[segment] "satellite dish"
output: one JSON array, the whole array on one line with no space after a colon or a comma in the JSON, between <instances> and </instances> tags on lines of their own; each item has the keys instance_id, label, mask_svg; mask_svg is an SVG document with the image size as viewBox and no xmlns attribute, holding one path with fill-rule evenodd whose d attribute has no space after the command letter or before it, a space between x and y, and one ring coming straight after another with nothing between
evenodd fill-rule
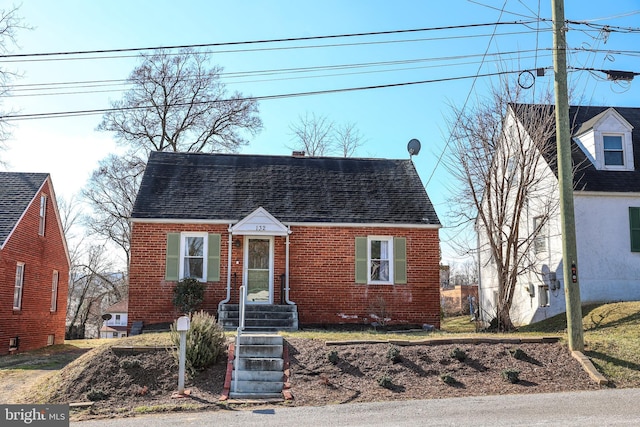
<instances>
[{"instance_id":1,"label":"satellite dish","mask_svg":"<svg viewBox=\"0 0 640 427\"><path fill-rule=\"evenodd\" d=\"M408 153L409 151L410 156L417 155L418 155L419 152L421 148L421 144L419 140L417 139L411 139L408 144L407 147Z\"/></svg>"},{"instance_id":2,"label":"satellite dish","mask_svg":"<svg viewBox=\"0 0 640 427\"><path fill-rule=\"evenodd\" d=\"M112 314L108 313L106 313L101 316L103 320L107 321L111 319L112 318Z\"/></svg>"}]
</instances>

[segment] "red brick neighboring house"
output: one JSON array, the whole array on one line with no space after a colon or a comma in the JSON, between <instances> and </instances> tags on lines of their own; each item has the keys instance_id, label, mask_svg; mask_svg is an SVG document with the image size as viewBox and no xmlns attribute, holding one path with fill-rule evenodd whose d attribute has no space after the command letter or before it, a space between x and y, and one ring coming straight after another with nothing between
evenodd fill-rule
<instances>
[{"instance_id":1,"label":"red brick neighboring house","mask_svg":"<svg viewBox=\"0 0 640 427\"><path fill-rule=\"evenodd\" d=\"M133 211L129 297L129 328L137 321L146 325L172 321L181 315L172 305L173 287L180 278L191 276L207 283L203 309L224 318L224 311L238 303L240 285L246 285L249 305L267 310L271 306L285 306L297 312L297 325L384 322L390 324L433 325L439 328L440 308L438 218L412 162L408 160L176 153L154 152L150 156Z\"/></svg>"},{"instance_id":2,"label":"red brick neighboring house","mask_svg":"<svg viewBox=\"0 0 640 427\"><path fill-rule=\"evenodd\" d=\"M0 172L0 355L12 352L29 350L64 342L69 270L70 262L50 175L45 173L24 173Z\"/></svg>"}]
</instances>

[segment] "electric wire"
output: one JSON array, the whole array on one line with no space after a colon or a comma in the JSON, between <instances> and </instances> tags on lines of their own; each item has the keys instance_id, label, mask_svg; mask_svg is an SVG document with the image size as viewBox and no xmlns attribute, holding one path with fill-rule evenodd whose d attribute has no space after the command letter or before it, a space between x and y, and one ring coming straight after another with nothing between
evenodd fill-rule
<instances>
[{"instance_id":1,"label":"electric wire","mask_svg":"<svg viewBox=\"0 0 640 427\"><path fill-rule=\"evenodd\" d=\"M465 99L464 103L462 107L458 113L455 121L453 127L456 127L461 118L464 111L474 89L480 71L484 62L484 59L479 67L470 89ZM438 157L437 161L430 175L425 184L425 188L427 188L433 177L442 160L444 155L448 148L453 138L451 134L447 140L443 149ZM505 1L500 12L499 21L502 16L502 12L506 6L508 0ZM489 42L485 51L486 55L491 46L492 38ZM494 27L494 31L498 28L496 27L498 26Z\"/></svg>"},{"instance_id":2,"label":"electric wire","mask_svg":"<svg viewBox=\"0 0 640 427\"><path fill-rule=\"evenodd\" d=\"M79 55L113 53L134 52L161 50L170 50L192 48L247 45L258 44L290 42L344 38L370 36L413 33L433 31L487 27L492 27L498 25L516 25L531 24L535 21L513 21L509 22L482 23L420 28L353 33L300 37L294 37L244 41L222 42L166 46L144 47L74 51L47 52L35 53L10 54L0 55L0 58L23 58L34 57Z\"/></svg>"},{"instance_id":3,"label":"electric wire","mask_svg":"<svg viewBox=\"0 0 640 427\"><path fill-rule=\"evenodd\" d=\"M352 92L377 89L412 86L433 83L438 83L472 79L476 80L481 77L490 77L518 73L522 72L522 70L515 71L504 71L481 74L416 81L365 86L291 93L286 94L268 95L230 99L182 103L171 104L177 107L197 104L210 103L221 103L242 100L254 100L259 101L308 96ZM21 114L12 114L0 116L0 120L5 121L13 121L37 119L81 116L103 114L111 112L120 111L151 109L156 108L150 104L144 106L120 107L86 110L56 112Z\"/></svg>"}]
</instances>

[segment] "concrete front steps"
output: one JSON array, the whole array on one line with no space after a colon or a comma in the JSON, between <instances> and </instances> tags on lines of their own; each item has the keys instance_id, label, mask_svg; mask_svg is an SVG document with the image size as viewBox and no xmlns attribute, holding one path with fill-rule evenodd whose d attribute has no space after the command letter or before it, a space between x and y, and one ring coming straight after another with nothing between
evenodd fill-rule
<instances>
[{"instance_id":1,"label":"concrete front steps","mask_svg":"<svg viewBox=\"0 0 640 427\"><path fill-rule=\"evenodd\" d=\"M298 320L297 305L246 304L245 309L245 330L249 332L257 331L262 332L273 332L281 330L291 331L298 330ZM220 308L218 315L219 322L225 330L233 330L237 329L239 321L239 304L223 304Z\"/></svg>"},{"instance_id":2,"label":"concrete front steps","mask_svg":"<svg viewBox=\"0 0 640 427\"><path fill-rule=\"evenodd\" d=\"M234 350L233 370L231 374L230 390L229 397L235 399L283 399L283 393L285 364L283 354L283 339L280 335L259 333L244 333L240 335L240 340L236 339Z\"/></svg>"}]
</instances>

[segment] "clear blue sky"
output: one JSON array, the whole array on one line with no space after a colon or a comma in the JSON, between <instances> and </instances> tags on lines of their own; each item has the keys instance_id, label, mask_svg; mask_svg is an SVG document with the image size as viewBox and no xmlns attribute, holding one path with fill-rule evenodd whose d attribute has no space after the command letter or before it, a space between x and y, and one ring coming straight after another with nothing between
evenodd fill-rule
<instances>
[{"instance_id":1,"label":"clear blue sky","mask_svg":"<svg viewBox=\"0 0 640 427\"><path fill-rule=\"evenodd\" d=\"M24 54L247 41L534 20L538 16L551 20L551 0L411 1L407 0L243 1L72 1L24 0L19 13L34 30L18 32L19 45L12 53ZM247 95L262 96L453 78L501 71L552 67L550 21L526 25L506 25L303 42L214 48L213 61L230 73L281 70L265 75L223 76L229 88ZM448 248L447 215L448 179L444 166L435 167L447 143L447 121L453 104L462 107L470 93L469 106L488 93L490 78L467 79L444 82L262 101L259 110L265 128L241 153L262 154L289 154L291 142L290 124L307 112L326 116L339 123L354 122L367 141L357 154L364 157L407 158L406 144L412 137L421 140L423 149L413 161L445 227L441 233L445 262L453 256ZM9 151L0 154L10 165L8 170L50 172L58 194L68 198L81 188L99 160L116 149L110 134L95 131L101 115L78 117L15 121ZM133 53L96 55L95 59L28 58L14 59L1 58L0 67L21 71L25 77L16 81L17 89L35 89L27 85L124 79L139 61ZM640 72L640 33L610 32L607 38L583 25L571 25L568 34L569 48L599 49L569 54L569 67L611 69ZM14 108L21 114L109 108L109 99L118 99L124 86L70 87L52 92L92 92L79 94L44 95L44 90L16 90L13 97L4 99L3 110ZM640 28L640 0L595 1L566 0L566 19L604 25ZM596 105L640 106L640 80L623 87L604 80L604 74L578 72L570 74L570 84L580 101ZM374 65L286 74L283 69L364 64ZM553 73L548 71L545 77L537 79L535 88L545 88L552 84Z\"/></svg>"}]
</instances>

